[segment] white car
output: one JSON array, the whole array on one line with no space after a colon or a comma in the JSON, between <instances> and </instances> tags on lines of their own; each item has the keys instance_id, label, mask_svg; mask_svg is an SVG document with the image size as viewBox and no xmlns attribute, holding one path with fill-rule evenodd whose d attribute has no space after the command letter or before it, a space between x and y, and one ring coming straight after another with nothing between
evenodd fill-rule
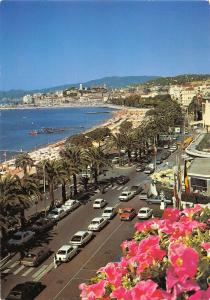
<instances>
[{"instance_id":1,"label":"white car","mask_svg":"<svg viewBox=\"0 0 210 300\"><path fill-rule=\"evenodd\" d=\"M57 251L56 256L56 260L62 262L66 262L68 261L78 253L78 246L66 245L64 245Z\"/></svg>"},{"instance_id":2,"label":"white car","mask_svg":"<svg viewBox=\"0 0 210 300\"><path fill-rule=\"evenodd\" d=\"M93 237L93 232L91 231L78 231L78 232L74 234L70 241L70 245L77 246L82 246L88 243Z\"/></svg>"},{"instance_id":3,"label":"white car","mask_svg":"<svg viewBox=\"0 0 210 300\"><path fill-rule=\"evenodd\" d=\"M93 219L88 227L88 230L95 231L99 231L108 223L108 219L102 217L98 217Z\"/></svg>"},{"instance_id":4,"label":"white car","mask_svg":"<svg viewBox=\"0 0 210 300\"><path fill-rule=\"evenodd\" d=\"M102 217L105 218L109 219L109 220L113 218L116 214L117 213L115 208L113 207L106 207L103 212Z\"/></svg>"},{"instance_id":5,"label":"white car","mask_svg":"<svg viewBox=\"0 0 210 300\"><path fill-rule=\"evenodd\" d=\"M124 193L123 191L119 197L119 200L122 201L127 201L133 198L135 193L130 191L124 191Z\"/></svg>"},{"instance_id":6,"label":"white car","mask_svg":"<svg viewBox=\"0 0 210 300\"><path fill-rule=\"evenodd\" d=\"M93 208L103 208L107 203L105 199L95 199L95 200L93 204Z\"/></svg>"},{"instance_id":7,"label":"white car","mask_svg":"<svg viewBox=\"0 0 210 300\"><path fill-rule=\"evenodd\" d=\"M138 218L141 219L145 219L150 218L153 214L153 209L152 209L148 207L142 207L139 211L137 215Z\"/></svg>"},{"instance_id":8,"label":"white car","mask_svg":"<svg viewBox=\"0 0 210 300\"><path fill-rule=\"evenodd\" d=\"M80 206L80 202L77 200L70 199L66 201L62 206L63 209L71 212L72 211L76 209L76 208Z\"/></svg>"},{"instance_id":9,"label":"white car","mask_svg":"<svg viewBox=\"0 0 210 300\"><path fill-rule=\"evenodd\" d=\"M11 245L17 246L21 246L25 244L34 238L35 234L35 232L31 231L19 231L15 233L12 238L8 241L8 245L13 246Z\"/></svg>"},{"instance_id":10,"label":"white car","mask_svg":"<svg viewBox=\"0 0 210 300\"><path fill-rule=\"evenodd\" d=\"M48 219L52 219L57 221L61 219L65 216L66 216L67 212L65 211L61 208L54 208L52 211L51 210L47 216Z\"/></svg>"}]
</instances>

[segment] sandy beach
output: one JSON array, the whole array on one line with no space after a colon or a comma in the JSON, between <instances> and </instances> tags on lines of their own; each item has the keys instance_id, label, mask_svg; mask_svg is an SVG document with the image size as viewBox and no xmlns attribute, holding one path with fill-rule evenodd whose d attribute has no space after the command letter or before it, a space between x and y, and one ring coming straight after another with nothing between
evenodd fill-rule
<instances>
[{"instance_id":1,"label":"sandy beach","mask_svg":"<svg viewBox=\"0 0 210 300\"><path fill-rule=\"evenodd\" d=\"M141 124L145 117L145 115L148 109L136 109L125 107L121 107L117 106L118 110L111 113L111 118L107 121L97 125L89 129L84 131L83 134L90 132L99 127L108 127L114 135L119 131L120 124L125 121L131 121L133 124L133 128L137 127ZM35 165L39 163L41 160L45 160L49 159L52 160L56 160L60 158L59 153L64 146L66 138L59 141L29 152L30 156L34 161ZM5 173L9 173L13 175L16 174L21 177L23 176L22 171L15 169L15 159L12 159L5 162L0 165L2 170L5 170ZM116 108L116 106L110 105L109 107L107 104L106 108ZM31 172L36 171L32 169Z\"/></svg>"}]
</instances>

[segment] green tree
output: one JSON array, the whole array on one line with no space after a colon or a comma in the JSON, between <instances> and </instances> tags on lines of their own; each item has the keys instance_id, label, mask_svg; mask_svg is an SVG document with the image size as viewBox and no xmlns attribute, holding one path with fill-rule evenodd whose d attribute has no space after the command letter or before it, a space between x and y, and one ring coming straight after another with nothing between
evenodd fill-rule
<instances>
[{"instance_id":1,"label":"green tree","mask_svg":"<svg viewBox=\"0 0 210 300\"><path fill-rule=\"evenodd\" d=\"M60 153L61 158L65 160L67 164L69 172L71 172L73 180L74 191L74 195L78 194L77 193L77 173L78 175L81 170L82 172L83 164L83 158L82 156L83 152L77 147L71 147L67 145Z\"/></svg>"},{"instance_id":2,"label":"green tree","mask_svg":"<svg viewBox=\"0 0 210 300\"><path fill-rule=\"evenodd\" d=\"M15 161L15 164L16 168L20 168L23 169L24 175L28 172L27 171L31 169L34 164L34 161L33 160L28 153L23 153L19 155L18 156Z\"/></svg>"}]
</instances>

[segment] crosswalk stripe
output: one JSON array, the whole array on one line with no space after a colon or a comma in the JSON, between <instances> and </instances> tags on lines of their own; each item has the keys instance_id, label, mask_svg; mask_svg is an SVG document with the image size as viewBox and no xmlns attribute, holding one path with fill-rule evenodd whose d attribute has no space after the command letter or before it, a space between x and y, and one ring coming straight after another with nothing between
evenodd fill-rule
<instances>
[{"instance_id":1,"label":"crosswalk stripe","mask_svg":"<svg viewBox=\"0 0 210 300\"><path fill-rule=\"evenodd\" d=\"M53 262L49 265L48 266L43 272L40 272L42 273L38 275L33 281L38 281L46 274L52 269L53 269L54 265L54 262Z\"/></svg>"},{"instance_id":2,"label":"crosswalk stripe","mask_svg":"<svg viewBox=\"0 0 210 300\"><path fill-rule=\"evenodd\" d=\"M21 275L25 277L26 276L34 270L36 268L30 267Z\"/></svg>"},{"instance_id":3,"label":"crosswalk stripe","mask_svg":"<svg viewBox=\"0 0 210 300\"><path fill-rule=\"evenodd\" d=\"M127 186L123 188L123 190L127 190L128 188L128 186Z\"/></svg>"},{"instance_id":4,"label":"crosswalk stripe","mask_svg":"<svg viewBox=\"0 0 210 300\"><path fill-rule=\"evenodd\" d=\"M121 186L116 189L119 190L120 190L124 187L122 186Z\"/></svg>"},{"instance_id":5,"label":"crosswalk stripe","mask_svg":"<svg viewBox=\"0 0 210 300\"><path fill-rule=\"evenodd\" d=\"M42 271L43 273L43 270L47 268L48 265L43 265L37 272L32 275L33 278L36 278Z\"/></svg>"},{"instance_id":6,"label":"crosswalk stripe","mask_svg":"<svg viewBox=\"0 0 210 300\"><path fill-rule=\"evenodd\" d=\"M19 261L15 261L12 265L8 266L11 268L15 268L14 267L19 264Z\"/></svg>"},{"instance_id":7,"label":"crosswalk stripe","mask_svg":"<svg viewBox=\"0 0 210 300\"><path fill-rule=\"evenodd\" d=\"M13 272L14 275L17 275L21 270L25 268L24 264L23 266L22 264L18 269Z\"/></svg>"},{"instance_id":8,"label":"crosswalk stripe","mask_svg":"<svg viewBox=\"0 0 210 300\"><path fill-rule=\"evenodd\" d=\"M117 188L117 186L113 186L112 189L113 190Z\"/></svg>"}]
</instances>

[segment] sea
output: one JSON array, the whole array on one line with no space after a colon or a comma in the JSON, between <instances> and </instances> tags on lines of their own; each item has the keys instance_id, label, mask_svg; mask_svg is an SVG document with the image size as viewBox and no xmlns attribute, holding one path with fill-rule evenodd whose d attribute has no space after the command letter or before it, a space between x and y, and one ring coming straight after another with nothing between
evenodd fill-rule
<instances>
[{"instance_id":1,"label":"sea","mask_svg":"<svg viewBox=\"0 0 210 300\"><path fill-rule=\"evenodd\" d=\"M73 108L44 108L22 109L0 110L0 161L2 162L15 156L24 151L31 151L68 137L85 131L104 122L112 117L112 112L116 111L114 108L98 107L75 107ZM35 135L30 134L33 130L42 131L43 128L64 128L65 131L50 133L43 133Z\"/></svg>"}]
</instances>

